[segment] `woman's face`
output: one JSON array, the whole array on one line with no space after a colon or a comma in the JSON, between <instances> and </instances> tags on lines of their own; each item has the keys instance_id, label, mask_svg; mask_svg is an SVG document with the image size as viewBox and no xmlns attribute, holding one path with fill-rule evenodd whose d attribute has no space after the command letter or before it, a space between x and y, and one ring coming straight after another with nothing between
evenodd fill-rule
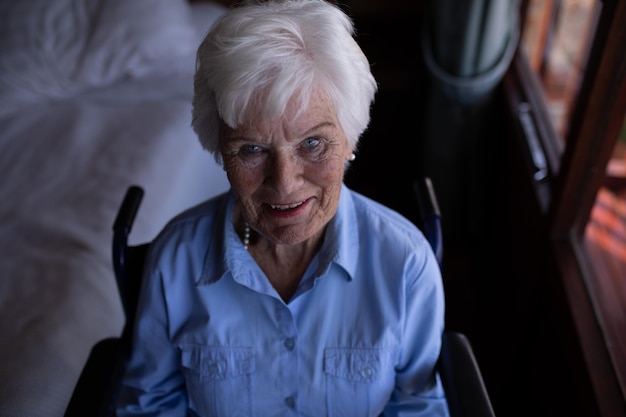
<instances>
[{"instance_id":1,"label":"woman's face","mask_svg":"<svg viewBox=\"0 0 626 417\"><path fill-rule=\"evenodd\" d=\"M334 106L319 89L312 94L306 111L296 112L293 105L288 105L284 115L277 120L250 120L235 129L225 126L222 131L220 141L224 166L244 219L252 228L271 241L277 244L294 244L321 237L325 227L336 212L346 163L352 152L345 135L336 117Z\"/></svg>"}]
</instances>

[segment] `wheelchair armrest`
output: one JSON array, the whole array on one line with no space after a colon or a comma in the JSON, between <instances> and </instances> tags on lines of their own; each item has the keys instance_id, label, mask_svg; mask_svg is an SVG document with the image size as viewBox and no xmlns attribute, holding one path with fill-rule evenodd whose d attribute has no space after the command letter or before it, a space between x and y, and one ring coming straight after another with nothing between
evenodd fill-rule
<instances>
[{"instance_id":1,"label":"wheelchair armrest","mask_svg":"<svg viewBox=\"0 0 626 417\"><path fill-rule=\"evenodd\" d=\"M75 417L94 416L98 417L113 416L115 403L130 355L132 342L132 328L139 295L143 266L149 245L148 243L134 246L128 246L128 238L144 194L143 188L137 186L129 187L113 224L113 235L112 252L114 272L126 318L125 324L121 337L105 339L99 342L92 348L87 362L78 380L65 413L65 417Z\"/></svg>"},{"instance_id":2,"label":"wheelchair armrest","mask_svg":"<svg viewBox=\"0 0 626 417\"><path fill-rule=\"evenodd\" d=\"M82 417L86 416L103 417L114 416L114 403L109 400L116 398L128 358L128 349L125 345L125 341L119 338L108 338L99 342L92 348L87 362L79 378L65 413L63 417Z\"/></svg>"},{"instance_id":3,"label":"wheelchair armrest","mask_svg":"<svg viewBox=\"0 0 626 417\"><path fill-rule=\"evenodd\" d=\"M443 336L442 349L439 360L438 368L446 394L451 417L495 417L493 409L477 362L468 339L460 333L446 331Z\"/></svg>"}]
</instances>

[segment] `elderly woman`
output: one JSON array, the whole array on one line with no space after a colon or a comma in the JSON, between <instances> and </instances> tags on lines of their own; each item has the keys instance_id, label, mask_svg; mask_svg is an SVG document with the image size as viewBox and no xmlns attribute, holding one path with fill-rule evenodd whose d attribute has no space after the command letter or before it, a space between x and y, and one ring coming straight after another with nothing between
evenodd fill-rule
<instances>
[{"instance_id":1,"label":"elderly woman","mask_svg":"<svg viewBox=\"0 0 626 417\"><path fill-rule=\"evenodd\" d=\"M223 163L232 190L176 217L153 243L146 267L134 338L134 347L117 415L200 416L440 416L447 415L445 397L435 371L443 327L444 305L441 279L437 263L423 235L404 217L348 189L343 183L345 169L369 120L369 110L376 88L367 60L354 40L352 22L339 8L321 0L266 2L232 9L214 27L199 48L193 108L193 126L205 147Z\"/></svg>"}]
</instances>

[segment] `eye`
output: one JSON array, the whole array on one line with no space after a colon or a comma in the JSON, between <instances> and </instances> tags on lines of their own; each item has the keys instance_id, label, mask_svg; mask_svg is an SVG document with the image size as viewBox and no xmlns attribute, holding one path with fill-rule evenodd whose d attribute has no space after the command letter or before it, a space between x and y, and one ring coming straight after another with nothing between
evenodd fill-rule
<instances>
[{"instance_id":1,"label":"eye","mask_svg":"<svg viewBox=\"0 0 626 417\"><path fill-rule=\"evenodd\" d=\"M303 147L308 150L313 150L319 147L321 140L317 137L312 137L305 139L303 142Z\"/></svg>"},{"instance_id":2,"label":"eye","mask_svg":"<svg viewBox=\"0 0 626 417\"><path fill-rule=\"evenodd\" d=\"M244 156L253 156L258 154L262 152L263 149L260 146L252 144L247 144L241 147L239 152Z\"/></svg>"},{"instance_id":3,"label":"eye","mask_svg":"<svg viewBox=\"0 0 626 417\"><path fill-rule=\"evenodd\" d=\"M328 150L328 145L326 141L321 137L317 136L313 136L305 139L301 142L301 154L303 158L312 162L319 162L325 158Z\"/></svg>"},{"instance_id":4,"label":"eye","mask_svg":"<svg viewBox=\"0 0 626 417\"><path fill-rule=\"evenodd\" d=\"M239 160L244 164L249 167L256 166L261 163L267 157L268 153L266 148L257 144L247 143L248 144L243 144L237 148L236 153Z\"/></svg>"}]
</instances>

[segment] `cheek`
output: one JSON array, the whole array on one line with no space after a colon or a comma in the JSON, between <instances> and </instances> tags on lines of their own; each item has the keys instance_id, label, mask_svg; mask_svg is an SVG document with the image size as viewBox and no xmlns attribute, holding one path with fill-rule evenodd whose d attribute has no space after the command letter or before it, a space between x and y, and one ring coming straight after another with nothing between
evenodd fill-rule
<instances>
[{"instance_id":1,"label":"cheek","mask_svg":"<svg viewBox=\"0 0 626 417\"><path fill-rule=\"evenodd\" d=\"M258 171L247 167L243 167L237 164L232 164L228 165L225 165L225 170L231 186L236 193L243 196L251 194L259 185L260 180L262 177Z\"/></svg>"},{"instance_id":2,"label":"cheek","mask_svg":"<svg viewBox=\"0 0 626 417\"><path fill-rule=\"evenodd\" d=\"M338 199L345 172L343 160L333 161L333 162L323 169L317 169L316 171L317 182L324 190L325 199L327 204L331 203L335 203Z\"/></svg>"}]
</instances>

